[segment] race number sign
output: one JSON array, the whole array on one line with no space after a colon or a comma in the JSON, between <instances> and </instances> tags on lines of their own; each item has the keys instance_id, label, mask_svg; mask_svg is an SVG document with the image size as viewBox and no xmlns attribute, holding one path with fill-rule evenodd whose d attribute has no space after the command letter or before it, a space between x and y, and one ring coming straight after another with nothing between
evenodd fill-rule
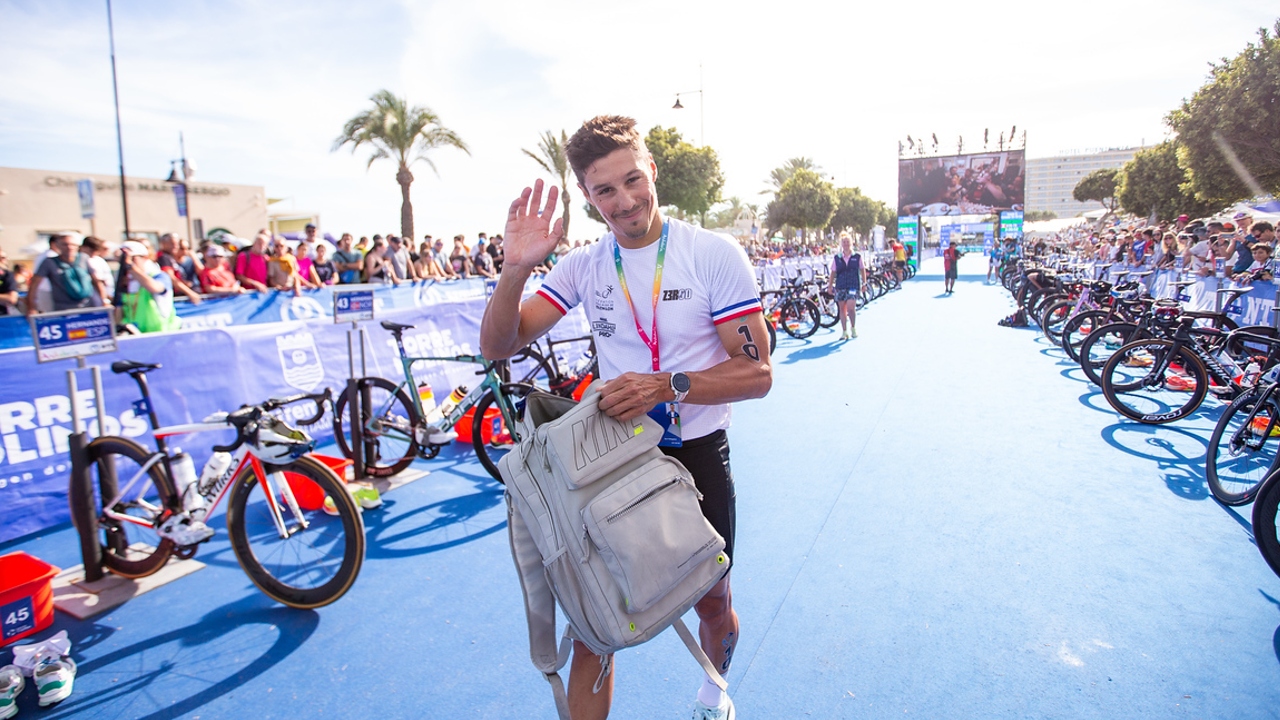
<instances>
[{"instance_id":1,"label":"race number sign","mask_svg":"<svg viewBox=\"0 0 1280 720\"><path fill-rule=\"evenodd\" d=\"M372 289L341 292L334 291L334 310L333 314L335 323L351 322L374 319L374 293Z\"/></svg>"},{"instance_id":2,"label":"race number sign","mask_svg":"<svg viewBox=\"0 0 1280 720\"><path fill-rule=\"evenodd\" d=\"M38 361L42 363L115 351L117 347L114 322L111 308L85 308L30 316L31 330Z\"/></svg>"}]
</instances>

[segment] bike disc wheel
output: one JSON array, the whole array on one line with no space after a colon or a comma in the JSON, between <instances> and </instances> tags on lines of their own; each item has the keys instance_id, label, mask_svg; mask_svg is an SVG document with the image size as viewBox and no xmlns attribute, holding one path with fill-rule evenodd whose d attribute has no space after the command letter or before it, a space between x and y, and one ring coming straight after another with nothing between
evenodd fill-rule
<instances>
[{"instance_id":1,"label":"bike disc wheel","mask_svg":"<svg viewBox=\"0 0 1280 720\"><path fill-rule=\"evenodd\" d=\"M532 385L506 384L501 387L502 394L506 397L505 415L509 416L512 422L508 422L502 414L490 421L484 421L485 413L498 402L492 390L484 394L475 405L473 418L481 418L472 424L472 443L478 460L490 475L501 484L505 483L499 471L498 463L520 440L518 427L514 421L518 421L523 416L524 398L535 389ZM489 438L487 443L484 438L486 434L478 425L485 422L491 423L487 426Z\"/></svg>"},{"instance_id":2,"label":"bike disc wheel","mask_svg":"<svg viewBox=\"0 0 1280 720\"><path fill-rule=\"evenodd\" d=\"M370 477L387 477L399 473L413 461L418 452L418 444L414 436L414 429L420 422L416 407L400 388L385 378L367 377L357 381L361 391L368 390L373 417L366 420L364 429L366 450L364 459L366 474ZM347 392L342 392L335 401L334 428L336 442L345 457L353 458L347 409Z\"/></svg>"},{"instance_id":3,"label":"bike disc wheel","mask_svg":"<svg viewBox=\"0 0 1280 720\"><path fill-rule=\"evenodd\" d=\"M1187 417L1200 406L1208 392L1208 373L1198 357L1186 346L1176 346L1172 341L1156 339L1142 339L1130 343L1117 350L1108 360L1101 373L1103 392L1109 404L1124 416L1145 424L1163 424Z\"/></svg>"},{"instance_id":4,"label":"bike disc wheel","mask_svg":"<svg viewBox=\"0 0 1280 720\"><path fill-rule=\"evenodd\" d=\"M143 468L154 453L124 437L99 437L87 444L86 454L91 486L96 497L93 512L97 513L103 564L115 574L130 578L142 577L158 571L167 561L175 548L171 540L161 538L155 529L167 515L173 499L161 462L157 462L144 472ZM102 507L103 502L112 502L109 508ZM113 496L102 499L104 493ZM108 517L108 510L116 517ZM78 514L73 510L73 520Z\"/></svg>"},{"instance_id":5,"label":"bike disc wheel","mask_svg":"<svg viewBox=\"0 0 1280 720\"><path fill-rule=\"evenodd\" d=\"M1252 502L1263 480L1280 466L1280 409L1273 393L1255 387L1238 397L1223 411L1210 438L1206 458L1206 477L1209 488L1215 498L1226 505L1237 506Z\"/></svg>"},{"instance_id":6,"label":"bike disc wheel","mask_svg":"<svg viewBox=\"0 0 1280 720\"><path fill-rule=\"evenodd\" d=\"M305 456L285 465L264 465L268 478L260 478L250 462L234 481L227 510L227 528L237 560L251 580L262 592L278 602L295 608L316 608L332 603L348 591L359 573L364 557L365 541L360 512L346 486L328 467L313 458ZM337 515L328 515L321 506L303 508L298 505L292 486L312 482L331 500ZM276 522L275 509L284 525L284 538Z\"/></svg>"}]
</instances>

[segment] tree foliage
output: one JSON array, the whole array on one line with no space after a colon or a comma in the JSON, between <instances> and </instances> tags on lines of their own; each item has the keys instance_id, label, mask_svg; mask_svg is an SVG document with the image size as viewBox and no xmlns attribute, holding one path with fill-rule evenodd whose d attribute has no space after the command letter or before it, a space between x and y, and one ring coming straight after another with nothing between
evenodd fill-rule
<instances>
[{"instance_id":1,"label":"tree foliage","mask_svg":"<svg viewBox=\"0 0 1280 720\"><path fill-rule=\"evenodd\" d=\"M849 229L863 235L867 234L874 225L881 224L883 203L862 194L859 188L840 188L836 190L837 196L837 208L830 221L830 226L838 231Z\"/></svg>"},{"instance_id":2,"label":"tree foliage","mask_svg":"<svg viewBox=\"0 0 1280 720\"><path fill-rule=\"evenodd\" d=\"M421 159L435 172L435 165L426 153L436 148L448 146L470 153L468 146L455 132L443 126L438 116L428 108L419 106L410 107L407 101L384 89L370 97L373 107L346 121L340 136L334 140L331 152L349 144L353 153L363 145L371 146L373 152L368 160L367 168L380 159L388 158L396 161L398 165L396 178L402 193L401 234L412 241L414 234L413 214L409 191L414 178L408 167Z\"/></svg>"},{"instance_id":3,"label":"tree foliage","mask_svg":"<svg viewBox=\"0 0 1280 720\"><path fill-rule=\"evenodd\" d=\"M769 181L771 188L762 192L764 194L771 192L777 193L797 170L806 170L817 172L821 169L813 159L805 157L790 158L784 165L771 171Z\"/></svg>"},{"instance_id":4,"label":"tree foliage","mask_svg":"<svg viewBox=\"0 0 1280 720\"><path fill-rule=\"evenodd\" d=\"M1255 191L1232 166L1224 147L1229 148L1265 193L1280 194L1280 20L1272 33L1260 28L1258 44L1250 43L1236 58L1224 58L1212 66L1209 82L1167 116L1166 121L1178 134L1179 162L1187 171L1190 189L1198 198L1215 206L1222 206L1254 195Z\"/></svg>"},{"instance_id":5,"label":"tree foliage","mask_svg":"<svg viewBox=\"0 0 1280 720\"><path fill-rule=\"evenodd\" d=\"M558 137L548 129L540 137L537 153L522 148L523 153L535 161L543 170L559 179L563 212L563 232L568 238L570 219L570 196L569 175L571 170L566 151L568 140L567 134L563 129Z\"/></svg>"},{"instance_id":6,"label":"tree foliage","mask_svg":"<svg viewBox=\"0 0 1280 720\"><path fill-rule=\"evenodd\" d=\"M676 129L656 126L648 132L645 142L657 168L656 187L659 205L676 207L688 215L695 215L704 218L711 206L720 201L724 180L715 151L708 146L696 147L684 141Z\"/></svg>"},{"instance_id":7,"label":"tree foliage","mask_svg":"<svg viewBox=\"0 0 1280 720\"><path fill-rule=\"evenodd\" d=\"M1103 204L1109 211L1114 212L1117 206L1115 195L1119 170L1115 168L1104 168L1095 171L1084 177L1073 189L1073 196L1076 201L1081 202L1095 201Z\"/></svg>"},{"instance_id":8,"label":"tree foliage","mask_svg":"<svg viewBox=\"0 0 1280 720\"><path fill-rule=\"evenodd\" d=\"M827 227L837 208L839 200L834 187L814 171L801 168L795 170L780 188L774 200L769 203L767 210L769 233L784 227L803 229L813 229Z\"/></svg>"},{"instance_id":9,"label":"tree foliage","mask_svg":"<svg viewBox=\"0 0 1280 720\"><path fill-rule=\"evenodd\" d=\"M1189 192L1186 171L1179 165L1177 146L1174 141L1166 141L1157 146L1139 151L1124 167L1119 175L1116 196L1122 208L1127 212L1144 217L1155 213L1159 220L1174 220L1179 214L1186 213L1196 216L1210 212L1212 208Z\"/></svg>"},{"instance_id":10,"label":"tree foliage","mask_svg":"<svg viewBox=\"0 0 1280 720\"><path fill-rule=\"evenodd\" d=\"M1053 210L1032 210L1034 211L1029 211L1024 214L1024 222L1034 222L1057 219L1058 215Z\"/></svg>"}]
</instances>

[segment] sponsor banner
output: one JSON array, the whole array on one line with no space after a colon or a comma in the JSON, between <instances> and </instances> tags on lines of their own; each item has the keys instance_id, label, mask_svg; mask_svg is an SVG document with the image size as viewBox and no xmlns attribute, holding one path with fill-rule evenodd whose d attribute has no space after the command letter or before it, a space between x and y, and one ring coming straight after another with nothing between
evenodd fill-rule
<instances>
[{"instance_id":1,"label":"sponsor banner","mask_svg":"<svg viewBox=\"0 0 1280 720\"><path fill-rule=\"evenodd\" d=\"M128 436L149 449L155 447L146 417L135 413L132 403L141 396L131 377L110 372L110 363L124 359L163 365L148 375L152 398L160 422L164 425L196 422L214 412L291 394L344 388L348 373L347 326L336 325L322 313L320 317L119 338L117 351L93 357L89 362L102 368L106 414L105 434ZM65 371L74 367L70 361L38 364L30 350L0 353L0 543L68 521L67 493L69 468L68 441L72 429ZM482 283L475 283L476 298L378 310L380 318L416 326L403 334L407 353L417 356L447 356L479 353L479 326L485 305ZM367 374L400 381L403 377L393 336L374 321L363 325L367 330ZM457 385L475 386L477 365L439 361L415 364L415 383L431 383L436 397L445 397ZM169 443L192 455L198 471L207 460L212 444L230 441L230 432L174 436ZM82 373L76 401L90 436L98 436L94 393L87 373ZM578 337L588 333L584 312L576 308L552 330L555 339ZM304 429L323 444L333 438L332 417L327 412L320 422ZM288 421L314 415L314 406L299 404L283 410Z\"/></svg>"}]
</instances>

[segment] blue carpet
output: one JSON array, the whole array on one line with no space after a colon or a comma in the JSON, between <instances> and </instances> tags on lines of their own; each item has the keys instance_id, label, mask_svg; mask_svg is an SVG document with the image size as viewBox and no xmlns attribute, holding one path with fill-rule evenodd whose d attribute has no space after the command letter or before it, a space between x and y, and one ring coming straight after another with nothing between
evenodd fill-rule
<instances>
[{"instance_id":1,"label":"blue carpet","mask_svg":"<svg viewBox=\"0 0 1280 720\"><path fill-rule=\"evenodd\" d=\"M1065 718L1277 717L1280 704L1280 585L1251 542L1248 508L1223 509L1206 492L1202 458L1218 405L1170 427L1147 427L1121 420L1064 355L1032 330L996 326L1013 309L1006 292L984 283L985 261L964 258L955 295L943 296L940 260L928 260L920 277L859 313L859 339L844 343L828 330L805 341L780 338L771 396L736 406L731 441L740 505L733 595L743 626L729 687L742 718L1035 717ZM74 696L50 711L37 710L31 689L22 696L23 717L202 718L258 717L553 718L549 688L528 661L522 601L507 549L502 491L462 449L420 465L432 474L387 496L385 508L365 514L370 549L362 574L349 594L333 606L306 613L274 605L247 582L222 534L197 556L211 567L86 623L59 616L54 627L70 631L81 670ZM701 674L672 632L619 656L614 718L686 718ZM65 529L12 545L64 567L78 563L74 534Z\"/></svg>"}]
</instances>

